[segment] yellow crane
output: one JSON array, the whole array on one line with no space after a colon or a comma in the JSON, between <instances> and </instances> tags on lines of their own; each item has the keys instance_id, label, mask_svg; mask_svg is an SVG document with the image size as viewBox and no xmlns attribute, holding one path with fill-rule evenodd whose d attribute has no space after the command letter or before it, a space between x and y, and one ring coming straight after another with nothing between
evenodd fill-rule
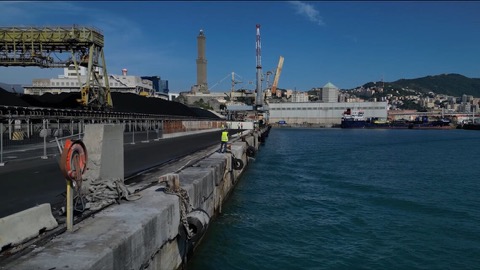
<instances>
[{"instance_id":1,"label":"yellow crane","mask_svg":"<svg viewBox=\"0 0 480 270\"><path fill-rule=\"evenodd\" d=\"M272 95L275 95L278 83L279 78L282 70L284 59L284 57L282 56L280 56L279 61L275 75L273 84L271 90Z\"/></svg>"}]
</instances>

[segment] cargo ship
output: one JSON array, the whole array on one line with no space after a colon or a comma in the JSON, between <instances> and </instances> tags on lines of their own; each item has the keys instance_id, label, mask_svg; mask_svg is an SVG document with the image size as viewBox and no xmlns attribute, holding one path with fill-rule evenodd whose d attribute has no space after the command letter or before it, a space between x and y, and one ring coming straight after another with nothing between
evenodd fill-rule
<instances>
[{"instance_id":1,"label":"cargo ship","mask_svg":"<svg viewBox=\"0 0 480 270\"><path fill-rule=\"evenodd\" d=\"M470 130L480 130L480 124L465 124L464 126L463 124L463 129Z\"/></svg>"},{"instance_id":2,"label":"cargo ship","mask_svg":"<svg viewBox=\"0 0 480 270\"><path fill-rule=\"evenodd\" d=\"M463 122L457 126L458 129L473 130L480 130L480 121L475 121L475 120L473 117L471 120L464 122Z\"/></svg>"},{"instance_id":3,"label":"cargo ship","mask_svg":"<svg viewBox=\"0 0 480 270\"><path fill-rule=\"evenodd\" d=\"M340 128L356 128L379 129L453 129L454 127L449 119L441 119L432 121L431 122L427 116L417 117L414 121L402 120L389 121L376 118L365 118L363 111L355 110L348 108L342 115L341 123Z\"/></svg>"}]
</instances>

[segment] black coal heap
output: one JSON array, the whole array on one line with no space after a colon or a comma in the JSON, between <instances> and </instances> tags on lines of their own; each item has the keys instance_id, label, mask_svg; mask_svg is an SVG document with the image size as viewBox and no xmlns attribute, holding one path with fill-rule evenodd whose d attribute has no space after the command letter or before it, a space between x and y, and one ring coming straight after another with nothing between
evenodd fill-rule
<instances>
[{"instance_id":1,"label":"black coal heap","mask_svg":"<svg viewBox=\"0 0 480 270\"><path fill-rule=\"evenodd\" d=\"M113 110L119 112L133 112L151 114L169 115L184 116L189 116L196 117L197 115L187 106L178 102L168 101L162 99L156 98L150 98L141 96L131 93L117 93L115 92L111 94L112 98L113 106Z\"/></svg>"},{"instance_id":2,"label":"black coal heap","mask_svg":"<svg viewBox=\"0 0 480 270\"><path fill-rule=\"evenodd\" d=\"M207 110L201 108L195 107L190 107L190 109L194 111L198 117L213 118L217 118L219 117L215 114Z\"/></svg>"},{"instance_id":3,"label":"black coal heap","mask_svg":"<svg viewBox=\"0 0 480 270\"><path fill-rule=\"evenodd\" d=\"M27 107L30 105L29 104L21 99L17 94L9 92L2 88L0 88L0 105L11 106L18 106Z\"/></svg>"},{"instance_id":4,"label":"black coal heap","mask_svg":"<svg viewBox=\"0 0 480 270\"><path fill-rule=\"evenodd\" d=\"M158 98L150 98L141 96L131 93L122 93L112 92L113 111L120 112L130 112L150 114L180 116L203 117L218 119L218 116L206 110L198 108L192 108L178 102L168 101ZM34 95L19 95L12 93L0 88L0 105L12 106L35 107L60 108L69 109L82 109L77 101L80 97L80 93L68 93L54 94L46 93L40 96Z\"/></svg>"},{"instance_id":5,"label":"black coal heap","mask_svg":"<svg viewBox=\"0 0 480 270\"><path fill-rule=\"evenodd\" d=\"M81 98L80 93L64 93L56 94L46 93L40 96L36 95L24 95L20 98L27 102L30 106L37 107L60 108L81 109L80 104L76 100Z\"/></svg>"}]
</instances>

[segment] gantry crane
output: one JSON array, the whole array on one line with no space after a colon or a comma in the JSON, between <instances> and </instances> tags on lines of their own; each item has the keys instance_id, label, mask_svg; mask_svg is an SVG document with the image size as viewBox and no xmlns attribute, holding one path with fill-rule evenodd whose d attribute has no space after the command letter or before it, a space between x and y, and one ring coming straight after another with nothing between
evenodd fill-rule
<instances>
[{"instance_id":1,"label":"gantry crane","mask_svg":"<svg viewBox=\"0 0 480 270\"><path fill-rule=\"evenodd\" d=\"M280 56L278 65L276 71L273 84L272 85L271 91L272 95L275 95L278 83L279 78L282 70L284 59L284 57L282 56Z\"/></svg>"},{"instance_id":2,"label":"gantry crane","mask_svg":"<svg viewBox=\"0 0 480 270\"><path fill-rule=\"evenodd\" d=\"M34 66L44 68L60 68L67 67L73 64L77 73L80 87L81 97L78 101L82 106L92 109L109 109L113 107L108 79L107 71L103 48L104 44L104 36L99 30L89 27L80 27L75 25L72 27L0 27L0 66ZM71 53L71 58L66 60L56 59L50 55L57 53L62 53L67 52ZM82 80L79 74L79 66L87 67L87 75L86 79Z\"/></svg>"}]
</instances>

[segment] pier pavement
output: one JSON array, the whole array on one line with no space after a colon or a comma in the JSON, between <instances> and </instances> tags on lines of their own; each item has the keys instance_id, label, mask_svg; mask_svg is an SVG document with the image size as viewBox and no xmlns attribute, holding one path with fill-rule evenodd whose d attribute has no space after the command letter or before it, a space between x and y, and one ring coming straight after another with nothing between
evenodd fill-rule
<instances>
[{"instance_id":1,"label":"pier pavement","mask_svg":"<svg viewBox=\"0 0 480 270\"><path fill-rule=\"evenodd\" d=\"M212 145L203 150L201 160L173 165L170 166L181 166L174 175L180 180L180 186L188 193L193 209L200 210L208 216L202 227L198 223L194 224L195 233L192 238L186 236L182 231L180 218L181 214L180 208L181 200L176 196L162 192L166 188L156 185L148 187L141 192L142 199L111 206L75 225L75 231L61 234L40 247L30 247L30 252L5 260L0 269L58 269L179 269L201 239L194 236L205 232L210 218L220 211L223 201L227 198L241 174L250 160L247 156L249 147L254 147L257 151L261 142L270 129L260 131L250 131L242 135L241 139L232 143L230 153L221 154L215 151L218 146ZM151 179L161 178L164 172L157 171L144 176ZM234 166L232 158L241 160L242 167Z\"/></svg>"}]
</instances>

